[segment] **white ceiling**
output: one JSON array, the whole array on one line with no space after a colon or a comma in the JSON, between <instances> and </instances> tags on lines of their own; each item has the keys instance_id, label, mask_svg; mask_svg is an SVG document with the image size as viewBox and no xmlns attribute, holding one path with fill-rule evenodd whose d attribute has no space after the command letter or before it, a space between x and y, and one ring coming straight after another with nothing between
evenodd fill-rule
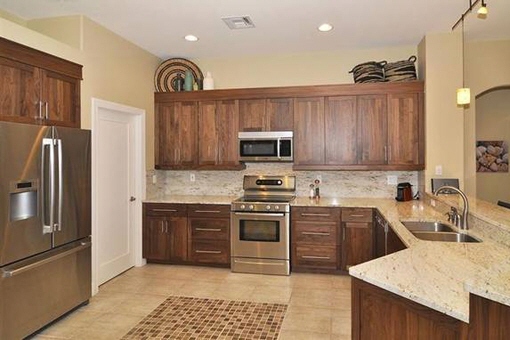
<instances>
[{"instance_id":1,"label":"white ceiling","mask_svg":"<svg viewBox=\"0 0 510 340\"><path fill-rule=\"evenodd\" d=\"M21 0L0 0L0 8L27 20L39 18L81 14L86 16L163 59L172 57L199 58L208 58L259 54L296 53L307 51L374 48L384 46L417 45L426 33L447 32L469 6L469 0L224 0ZM510 0L488 0L489 15L486 20L477 19L475 12L465 17L467 36L472 39L510 38ZM236 16L249 15L255 24L255 29L230 30L220 18L227 16ZM330 22L335 29L328 33L320 33L316 27L323 22ZM187 42L182 38L189 33L199 37L200 41L193 43Z\"/></svg>"}]
</instances>

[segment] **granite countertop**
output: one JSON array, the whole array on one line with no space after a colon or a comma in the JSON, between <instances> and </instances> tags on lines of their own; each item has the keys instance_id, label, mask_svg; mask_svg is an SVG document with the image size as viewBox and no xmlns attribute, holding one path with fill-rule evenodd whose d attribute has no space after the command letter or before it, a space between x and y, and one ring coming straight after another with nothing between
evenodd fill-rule
<instances>
[{"instance_id":1,"label":"granite countertop","mask_svg":"<svg viewBox=\"0 0 510 340\"><path fill-rule=\"evenodd\" d=\"M456 243L425 241L418 239L404 227L400 220L444 220L445 216L428 204L429 200L398 202L393 199L375 198L343 198L323 197L317 200L299 196L292 202L292 206L353 207L377 208L390 224L399 237L408 247L407 249L351 267L348 272L352 276L456 318L465 322L469 322L469 296L470 292L506 305L510 306L510 248L506 245L488 238L474 230L467 232L484 241L480 243ZM162 196L144 200L151 203L228 204L237 197L229 196ZM506 219L499 219L500 210L492 205L487 207L473 199L473 215L487 217L485 211L489 211L486 221L499 220L498 224L510 229L510 223L506 224ZM437 199L452 205L458 205L457 198L451 197Z\"/></svg>"}]
</instances>

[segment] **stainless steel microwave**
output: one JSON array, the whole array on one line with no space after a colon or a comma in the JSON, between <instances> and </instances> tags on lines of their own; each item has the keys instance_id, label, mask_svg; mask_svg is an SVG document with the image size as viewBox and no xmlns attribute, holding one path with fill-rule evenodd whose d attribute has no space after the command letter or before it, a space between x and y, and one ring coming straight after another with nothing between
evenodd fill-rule
<instances>
[{"instance_id":1,"label":"stainless steel microwave","mask_svg":"<svg viewBox=\"0 0 510 340\"><path fill-rule=\"evenodd\" d=\"M256 162L293 162L293 131L265 131L263 132L238 132L239 146L239 161Z\"/></svg>"}]
</instances>

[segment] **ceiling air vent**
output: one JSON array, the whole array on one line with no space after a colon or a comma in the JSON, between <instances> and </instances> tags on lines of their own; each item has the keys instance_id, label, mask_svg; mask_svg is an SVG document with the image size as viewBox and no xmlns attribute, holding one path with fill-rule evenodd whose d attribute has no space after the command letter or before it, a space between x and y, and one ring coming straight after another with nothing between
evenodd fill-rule
<instances>
[{"instance_id":1,"label":"ceiling air vent","mask_svg":"<svg viewBox=\"0 0 510 340\"><path fill-rule=\"evenodd\" d=\"M255 26L252 20L249 16L239 16L235 17L223 17L222 19L227 25L230 29L237 29L254 28Z\"/></svg>"}]
</instances>

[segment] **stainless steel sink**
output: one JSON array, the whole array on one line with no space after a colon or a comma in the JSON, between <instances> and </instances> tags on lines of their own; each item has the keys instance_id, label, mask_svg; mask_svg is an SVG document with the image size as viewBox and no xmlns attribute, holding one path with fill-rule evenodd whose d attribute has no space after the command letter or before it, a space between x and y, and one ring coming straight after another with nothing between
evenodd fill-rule
<instances>
[{"instance_id":1,"label":"stainless steel sink","mask_svg":"<svg viewBox=\"0 0 510 340\"><path fill-rule=\"evenodd\" d=\"M454 232L453 228L446 224L441 222L429 221L400 221L406 228L412 232L416 231L439 232Z\"/></svg>"},{"instance_id":2,"label":"stainless steel sink","mask_svg":"<svg viewBox=\"0 0 510 340\"><path fill-rule=\"evenodd\" d=\"M469 235L453 232L444 232L416 231L412 232L414 236L420 239L424 240L433 241L447 242L470 243L478 243L482 241Z\"/></svg>"}]
</instances>

